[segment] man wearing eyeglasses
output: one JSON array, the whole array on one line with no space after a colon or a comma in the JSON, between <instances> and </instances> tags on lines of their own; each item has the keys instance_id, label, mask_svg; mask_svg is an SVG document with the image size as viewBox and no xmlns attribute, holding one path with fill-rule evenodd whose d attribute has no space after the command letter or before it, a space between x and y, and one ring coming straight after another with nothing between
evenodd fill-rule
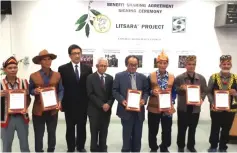
<instances>
[{"instance_id":1,"label":"man wearing eyeglasses","mask_svg":"<svg viewBox=\"0 0 237 153\"><path fill-rule=\"evenodd\" d=\"M121 151L124 152L140 152L141 148L141 142L142 134L143 122L145 117L144 112L144 105L146 104L149 92L149 88L148 81L145 75L144 75L140 73L136 72L138 65L139 60L136 56L132 55L128 56L127 56L125 60L125 64L127 68L127 70L116 74L115 79L113 85L113 95L118 102L117 110L117 114L121 119L121 121L123 129L123 143ZM128 89L137 90L141 90L142 94L140 102L140 112L130 111L129 111L124 108L128 105L127 98L127 93Z\"/></svg>"},{"instance_id":2,"label":"man wearing eyeglasses","mask_svg":"<svg viewBox=\"0 0 237 153\"><path fill-rule=\"evenodd\" d=\"M108 62L106 58L99 58L97 63L96 65L97 71L94 73L88 76L87 81L87 91L89 99L88 109L88 113L90 125L91 138L90 149L91 152L107 152L107 143L106 145L108 130L109 124L110 122L111 110L114 100L113 96L112 95L113 77L110 75L105 73L107 69L108 65Z\"/></svg>"},{"instance_id":3,"label":"man wearing eyeglasses","mask_svg":"<svg viewBox=\"0 0 237 153\"><path fill-rule=\"evenodd\" d=\"M209 92L208 93L208 97L211 107L210 106L211 110L210 113L212 122L211 127L211 131L210 135L209 140L211 146L208 150L208 152L217 152L217 148L219 143L219 152L226 152L228 147L227 144L229 140L229 134L234 118L235 114L237 111L237 76L230 72L230 70L232 66L231 56L229 55L222 55L220 58L220 65L221 72L213 74L210 78L209 80L208 87ZM217 90L225 90L229 91L230 97L230 111L224 111L216 110L214 107L214 91Z\"/></svg>"},{"instance_id":4,"label":"man wearing eyeglasses","mask_svg":"<svg viewBox=\"0 0 237 153\"><path fill-rule=\"evenodd\" d=\"M65 113L66 125L66 137L68 152L74 152L76 147L79 152L86 152L85 148L86 134L87 111L88 103L88 98L86 88L86 80L88 75L92 73L92 68L84 64L80 63L80 58L82 53L82 49L77 45L73 44L68 48L68 52L71 62L68 63L59 67L58 71L60 72L64 89L64 94L62 102L62 109ZM77 135L75 139L75 125L76 127L76 133ZM76 138L76 143L75 141Z\"/></svg>"}]
</instances>

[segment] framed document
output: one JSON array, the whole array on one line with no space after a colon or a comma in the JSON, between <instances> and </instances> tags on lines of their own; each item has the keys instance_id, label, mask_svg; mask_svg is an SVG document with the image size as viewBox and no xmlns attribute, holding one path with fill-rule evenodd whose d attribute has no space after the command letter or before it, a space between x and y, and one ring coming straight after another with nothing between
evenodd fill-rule
<instances>
[{"instance_id":1,"label":"framed document","mask_svg":"<svg viewBox=\"0 0 237 153\"><path fill-rule=\"evenodd\" d=\"M135 111L140 112L140 102L142 94L142 91L138 90L136 90L128 89L127 94L127 103L126 110L131 111Z\"/></svg>"},{"instance_id":2,"label":"framed document","mask_svg":"<svg viewBox=\"0 0 237 153\"><path fill-rule=\"evenodd\" d=\"M8 114L10 114L21 113L26 112L26 98L27 100L26 94L26 90L22 89L19 89L15 90L7 90L8 94L7 101L8 105L7 109L8 107Z\"/></svg>"},{"instance_id":3,"label":"framed document","mask_svg":"<svg viewBox=\"0 0 237 153\"><path fill-rule=\"evenodd\" d=\"M215 102L214 103L214 109L217 110L228 110L226 111L230 110L230 98L229 91L227 90L215 90L214 93Z\"/></svg>"},{"instance_id":4,"label":"framed document","mask_svg":"<svg viewBox=\"0 0 237 153\"><path fill-rule=\"evenodd\" d=\"M201 103L201 99L200 86L198 85L187 85L186 94L186 98L187 102L186 100L187 105L200 105Z\"/></svg>"},{"instance_id":5,"label":"framed document","mask_svg":"<svg viewBox=\"0 0 237 153\"><path fill-rule=\"evenodd\" d=\"M46 88L41 88L40 97L40 98L42 102L42 106L44 111L56 109L58 104L57 96L55 87L48 87Z\"/></svg>"},{"instance_id":6,"label":"framed document","mask_svg":"<svg viewBox=\"0 0 237 153\"><path fill-rule=\"evenodd\" d=\"M158 107L159 111L164 112L166 112L170 110L172 105L171 91L165 90L163 91L159 91L158 96Z\"/></svg>"}]
</instances>

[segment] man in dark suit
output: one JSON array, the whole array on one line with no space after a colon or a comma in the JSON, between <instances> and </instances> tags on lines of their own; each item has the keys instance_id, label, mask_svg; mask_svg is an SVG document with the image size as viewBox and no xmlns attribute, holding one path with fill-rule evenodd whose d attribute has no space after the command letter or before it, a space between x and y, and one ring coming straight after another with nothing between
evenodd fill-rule
<instances>
[{"instance_id":1,"label":"man in dark suit","mask_svg":"<svg viewBox=\"0 0 237 153\"><path fill-rule=\"evenodd\" d=\"M75 146L79 152L86 152L84 147L86 139L86 126L87 118L88 98L86 88L86 80L88 75L92 73L92 68L84 64L80 63L80 57L82 53L82 49L77 45L73 44L68 49L68 53L72 61L68 63L59 67L58 71L60 72L64 89L64 94L62 102L62 109L65 113L66 125L66 137L68 152L72 152L75 151ZM77 128L77 135L75 139L75 124Z\"/></svg>"},{"instance_id":2,"label":"man in dark suit","mask_svg":"<svg viewBox=\"0 0 237 153\"><path fill-rule=\"evenodd\" d=\"M140 73L136 72L138 65L138 63L139 59L135 56L131 55L125 58L125 65L127 66L127 70L116 74L115 79L113 85L113 95L118 102L117 111L117 115L121 118L121 122L123 127L123 141L122 152L140 152L141 148L141 142L142 134L143 122L145 117L144 112L144 105L146 104L148 96L149 85L146 76ZM142 96L140 102L140 112L135 112L127 111L125 108L127 104L126 97L127 99L127 90L129 89L140 90L142 91Z\"/></svg>"},{"instance_id":3,"label":"man in dark suit","mask_svg":"<svg viewBox=\"0 0 237 153\"><path fill-rule=\"evenodd\" d=\"M109 124L110 122L111 110L114 100L113 96L112 95L113 77L110 75L105 73L106 70L108 66L108 62L106 58L99 58L97 63L96 66L98 71L88 76L87 81L87 91L89 99L88 110L88 114L90 123L91 141L90 148L91 152L107 152L107 145L106 145L108 130Z\"/></svg>"}]
</instances>

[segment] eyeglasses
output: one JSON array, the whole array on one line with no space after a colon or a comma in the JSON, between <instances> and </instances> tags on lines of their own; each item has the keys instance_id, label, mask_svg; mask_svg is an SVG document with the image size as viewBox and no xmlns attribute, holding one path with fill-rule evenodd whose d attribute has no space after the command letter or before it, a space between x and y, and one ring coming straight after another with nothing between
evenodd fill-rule
<instances>
[{"instance_id":1,"label":"eyeglasses","mask_svg":"<svg viewBox=\"0 0 237 153\"><path fill-rule=\"evenodd\" d=\"M75 52L71 53L71 55L80 55L82 53L80 52Z\"/></svg>"},{"instance_id":2,"label":"eyeglasses","mask_svg":"<svg viewBox=\"0 0 237 153\"><path fill-rule=\"evenodd\" d=\"M99 65L99 67L103 67L106 68L108 66L106 65Z\"/></svg>"},{"instance_id":3,"label":"eyeglasses","mask_svg":"<svg viewBox=\"0 0 237 153\"><path fill-rule=\"evenodd\" d=\"M138 67L138 64L130 64L127 66L132 67L136 67L134 68Z\"/></svg>"}]
</instances>

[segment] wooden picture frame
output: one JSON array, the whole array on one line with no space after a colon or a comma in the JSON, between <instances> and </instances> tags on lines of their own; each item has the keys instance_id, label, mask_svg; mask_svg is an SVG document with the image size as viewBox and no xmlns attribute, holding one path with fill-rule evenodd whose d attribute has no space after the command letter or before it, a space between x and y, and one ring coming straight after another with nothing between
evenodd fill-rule
<instances>
[{"instance_id":1,"label":"wooden picture frame","mask_svg":"<svg viewBox=\"0 0 237 153\"><path fill-rule=\"evenodd\" d=\"M26 113L27 109L27 101L26 103L27 97L27 91L24 89L17 89L13 90L5 90L8 92L7 101L7 113L10 114L14 114L19 113L21 114ZM11 100L11 94L24 94L24 101L23 99L24 104L24 108L20 109L12 109L10 108L11 104L10 106Z\"/></svg>"},{"instance_id":2,"label":"wooden picture frame","mask_svg":"<svg viewBox=\"0 0 237 153\"><path fill-rule=\"evenodd\" d=\"M140 112L141 111L140 108L140 101L142 96L142 92L143 91L139 90L128 89L127 94L127 104L125 109L128 111L133 111ZM137 108L133 107L129 107L128 102L129 104L129 94L138 94L139 98L139 107Z\"/></svg>"},{"instance_id":3,"label":"wooden picture frame","mask_svg":"<svg viewBox=\"0 0 237 153\"><path fill-rule=\"evenodd\" d=\"M201 105L201 94L200 85L185 85L187 86L186 91L186 104L188 105L192 105L196 106L197 105ZM199 101L190 101L188 98L188 93L189 95L188 88L192 88L200 90L199 91Z\"/></svg>"},{"instance_id":4,"label":"wooden picture frame","mask_svg":"<svg viewBox=\"0 0 237 153\"><path fill-rule=\"evenodd\" d=\"M157 96L158 104L158 110L161 112L167 112L171 110L172 108L172 99L171 90L160 90L158 93L158 98ZM170 96L170 107L168 108L160 108L160 101L159 97L160 99L160 94L169 94Z\"/></svg>"},{"instance_id":5,"label":"wooden picture frame","mask_svg":"<svg viewBox=\"0 0 237 153\"><path fill-rule=\"evenodd\" d=\"M230 110L230 94L228 90L215 90L214 93L214 108L215 110L228 111ZM219 93L220 94L221 93L228 94L228 105L227 103L228 107L219 107L216 105L216 101L217 97L215 96Z\"/></svg>"},{"instance_id":6,"label":"wooden picture frame","mask_svg":"<svg viewBox=\"0 0 237 153\"><path fill-rule=\"evenodd\" d=\"M40 98L42 106L43 111L47 111L56 109L58 105L58 100L56 92L56 88L54 87L46 87L42 88L39 89L41 89L40 94ZM44 92L48 92L46 91L54 91L54 95L56 99L56 104L51 106L46 106L45 108L44 103L42 92L43 93Z\"/></svg>"}]
</instances>

